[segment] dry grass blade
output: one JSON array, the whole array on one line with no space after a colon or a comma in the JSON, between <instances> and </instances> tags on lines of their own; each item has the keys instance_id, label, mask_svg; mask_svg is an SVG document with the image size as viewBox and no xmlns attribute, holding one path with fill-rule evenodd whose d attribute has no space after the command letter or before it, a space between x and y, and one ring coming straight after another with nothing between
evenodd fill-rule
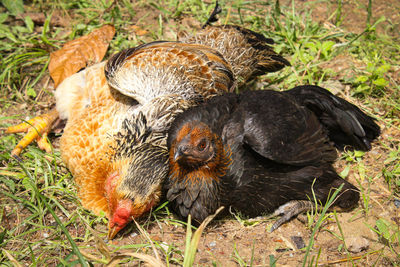
<instances>
[{"instance_id":1,"label":"dry grass blade","mask_svg":"<svg viewBox=\"0 0 400 267\"><path fill-rule=\"evenodd\" d=\"M100 237L100 233L92 228L87 224L86 223L86 228L91 232L94 238L96 245L96 247L101 254L106 257L107 260L109 260L112 258L110 249L109 248L102 238Z\"/></svg>"},{"instance_id":2,"label":"dry grass blade","mask_svg":"<svg viewBox=\"0 0 400 267\"><path fill-rule=\"evenodd\" d=\"M65 79L88 65L99 62L102 60L108 48L109 44L115 33L115 28L111 25L105 25L100 28L87 35L66 43L61 50L53 52L50 56L49 71L54 83L55 88Z\"/></svg>"},{"instance_id":3,"label":"dry grass blade","mask_svg":"<svg viewBox=\"0 0 400 267\"><path fill-rule=\"evenodd\" d=\"M220 207L214 214L207 217L198 228L194 234L193 237L190 242L190 246L185 248L185 256L183 266L187 266L188 267L193 265L196 253L200 238L206 226L214 219L216 215L224 209L224 207ZM187 234L187 238L191 238L190 218L188 221Z\"/></svg>"},{"instance_id":4,"label":"dry grass blade","mask_svg":"<svg viewBox=\"0 0 400 267\"><path fill-rule=\"evenodd\" d=\"M145 237L150 243L156 258L159 263L161 263L162 264L157 266L164 266L161 261L156 248L155 247L153 242L150 238L147 232L143 230L143 229L136 221L135 219L134 221L135 223L142 235L145 236Z\"/></svg>"},{"instance_id":5,"label":"dry grass blade","mask_svg":"<svg viewBox=\"0 0 400 267\"><path fill-rule=\"evenodd\" d=\"M17 177L21 174L20 173L11 171L4 170L0 170L0 176L4 176Z\"/></svg>"},{"instance_id":6,"label":"dry grass blade","mask_svg":"<svg viewBox=\"0 0 400 267\"><path fill-rule=\"evenodd\" d=\"M367 255L371 255L382 252L380 251L375 251L373 252L369 252L364 254L360 256L357 256L349 258L345 258L336 260L328 261L321 263L318 264L318 266L323 266L337 264L351 261L352 260L357 260L361 259Z\"/></svg>"},{"instance_id":7,"label":"dry grass blade","mask_svg":"<svg viewBox=\"0 0 400 267\"><path fill-rule=\"evenodd\" d=\"M6 250L2 249L3 252L7 257L10 261L11 262L12 262L14 266L18 267L22 267L22 266L10 253Z\"/></svg>"},{"instance_id":8,"label":"dry grass blade","mask_svg":"<svg viewBox=\"0 0 400 267\"><path fill-rule=\"evenodd\" d=\"M125 253L121 253L121 255L115 257L111 260L109 264L105 265L108 267L113 267L118 265L120 261L123 256L129 256L137 258L145 262L151 266L155 266L160 267L166 266L159 260L152 256L140 253L136 253L132 252L133 253L126 252Z\"/></svg>"},{"instance_id":9,"label":"dry grass blade","mask_svg":"<svg viewBox=\"0 0 400 267\"><path fill-rule=\"evenodd\" d=\"M81 251L80 251L83 256L89 260L105 264L109 262L111 258L111 257L107 259L104 259L106 260L97 257L89 253L84 251L81 248Z\"/></svg>"}]
</instances>

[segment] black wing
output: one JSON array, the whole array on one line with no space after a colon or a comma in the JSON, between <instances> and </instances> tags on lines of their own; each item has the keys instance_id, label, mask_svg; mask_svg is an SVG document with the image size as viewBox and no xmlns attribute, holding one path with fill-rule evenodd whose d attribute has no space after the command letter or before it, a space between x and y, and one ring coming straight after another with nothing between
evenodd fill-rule
<instances>
[{"instance_id":1,"label":"black wing","mask_svg":"<svg viewBox=\"0 0 400 267\"><path fill-rule=\"evenodd\" d=\"M328 134L331 140L340 148L349 145L356 149L367 151L371 149L371 142L380 135L380 127L375 123L374 119L362 112L359 108L343 99L332 94L325 89L317 86L307 86L299 86L287 91L286 92L295 98L297 103L306 107L313 111L329 132Z\"/></svg>"},{"instance_id":2,"label":"black wing","mask_svg":"<svg viewBox=\"0 0 400 267\"><path fill-rule=\"evenodd\" d=\"M337 156L334 147L330 142L325 130L314 114L307 109L298 105L283 93L269 90L263 91L249 91L242 94L240 101L240 106L237 111L243 112L243 128L244 132L243 141L247 144L255 151L264 157L282 163L297 165L304 165L306 164L317 165L321 162L331 162L335 160Z\"/></svg>"}]
</instances>

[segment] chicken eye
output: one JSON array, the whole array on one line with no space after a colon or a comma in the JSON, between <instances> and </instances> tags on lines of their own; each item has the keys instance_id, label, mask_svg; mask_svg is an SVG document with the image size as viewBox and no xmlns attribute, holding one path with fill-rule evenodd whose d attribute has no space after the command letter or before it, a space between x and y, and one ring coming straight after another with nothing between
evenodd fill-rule
<instances>
[{"instance_id":1,"label":"chicken eye","mask_svg":"<svg viewBox=\"0 0 400 267\"><path fill-rule=\"evenodd\" d=\"M204 151L207 146L207 143L205 139L203 139L198 143L197 148L199 152Z\"/></svg>"}]
</instances>

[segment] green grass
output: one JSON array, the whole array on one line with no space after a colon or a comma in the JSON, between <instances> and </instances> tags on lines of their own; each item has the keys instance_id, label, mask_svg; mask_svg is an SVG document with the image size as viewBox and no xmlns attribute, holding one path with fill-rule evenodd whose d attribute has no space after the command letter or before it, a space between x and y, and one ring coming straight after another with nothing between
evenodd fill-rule
<instances>
[{"instance_id":1,"label":"green grass","mask_svg":"<svg viewBox=\"0 0 400 267\"><path fill-rule=\"evenodd\" d=\"M309 266L324 262L321 250L313 245L324 232L329 232L332 239L340 243L339 254L351 265L363 265L363 260L374 255L376 266L385 263L400 264L400 260L392 256L399 253L400 230L397 224L379 208L393 205L393 201L400 195L400 139L400 86L399 82L400 46L395 36L385 35L388 19L376 17L370 1L365 1L363 8L367 11L362 31L356 33L346 29L345 0L330 1L332 25L324 25L317 22L311 14L312 3L307 3L303 11L296 0L286 7L280 1L219 1L223 9L219 23L230 23L242 25L274 39L274 49L290 59L292 66L281 71L263 76L258 81L259 87L285 89L301 84L317 84L326 87L360 106L384 128L384 136L375 144L379 149L373 153L345 152L339 160L341 176L354 179L361 191L361 205L352 212L354 220L360 216L365 220L367 227L376 233L374 250L370 249L357 258L347 248L344 222L334 213L320 213L310 216L308 247L294 253L300 259L297 263ZM209 235L208 228L192 239L190 222L177 221L165 205L155 210L149 217L139 221L142 232L133 224L124 232L126 236L137 233L140 238L132 236L129 243L106 243L106 217L96 216L81 207L72 177L61 161L58 149L47 155L32 145L23 152L21 164L9 156L21 135L0 135L0 141L0 265L9 266L26 265L31 266L56 265L117 264L160 261L167 266L182 265L189 266L203 255L213 259L205 264L221 266L227 265L211 252L204 253L203 235ZM198 0L135 1L88 1L45 0L26 2L21 11L20 0L12 10L0 5L0 129L40 112L44 102L54 103L53 92L47 68L50 53L58 49L66 42L86 34L103 24L113 23L117 30L106 57L120 50L153 40L174 39L180 30L193 31L179 23L185 19L202 24L213 9L214 5ZM230 260L242 266L257 266L257 261L262 255L270 266L280 265L287 257L272 251L259 256L258 243L253 242L250 255L246 255L239 249L240 241L226 242ZM264 221L243 220L236 214L235 231L245 231L263 225ZM35 24L30 17L18 18L18 12L44 12L48 14L43 25ZM168 236L168 231L178 232L184 235L180 240L161 240L152 235ZM60 14L68 20L67 27L54 25L49 21ZM149 32L144 35L135 35L132 28L133 24ZM337 226L336 230L327 229L332 222ZM320 0L319 5L327 4L328 0Z\"/></svg>"}]
</instances>

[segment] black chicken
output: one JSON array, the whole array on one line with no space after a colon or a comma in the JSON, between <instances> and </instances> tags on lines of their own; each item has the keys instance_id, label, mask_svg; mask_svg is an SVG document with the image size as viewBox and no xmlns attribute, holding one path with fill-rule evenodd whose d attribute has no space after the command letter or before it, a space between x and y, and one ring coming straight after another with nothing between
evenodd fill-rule
<instances>
[{"instance_id":1,"label":"black chicken","mask_svg":"<svg viewBox=\"0 0 400 267\"><path fill-rule=\"evenodd\" d=\"M282 210L285 215L273 226L272 230L309 206L303 204L314 198L323 205L335 189L344 184L334 204L343 210L352 209L359 201L359 193L356 187L339 177L331 165L337 157L335 145L341 148L348 145L356 149L367 150L371 148L370 142L380 134L380 128L372 119L355 106L318 86L299 86L288 91L278 92L269 90L261 91L247 91L240 95L228 94L216 97L200 106L192 108L177 117L169 131L168 142L170 168L169 177L166 183L167 197L178 214L185 218L189 215L199 223L221 206L229 207L251 217Z\"/></svg>"}]
</instances>

